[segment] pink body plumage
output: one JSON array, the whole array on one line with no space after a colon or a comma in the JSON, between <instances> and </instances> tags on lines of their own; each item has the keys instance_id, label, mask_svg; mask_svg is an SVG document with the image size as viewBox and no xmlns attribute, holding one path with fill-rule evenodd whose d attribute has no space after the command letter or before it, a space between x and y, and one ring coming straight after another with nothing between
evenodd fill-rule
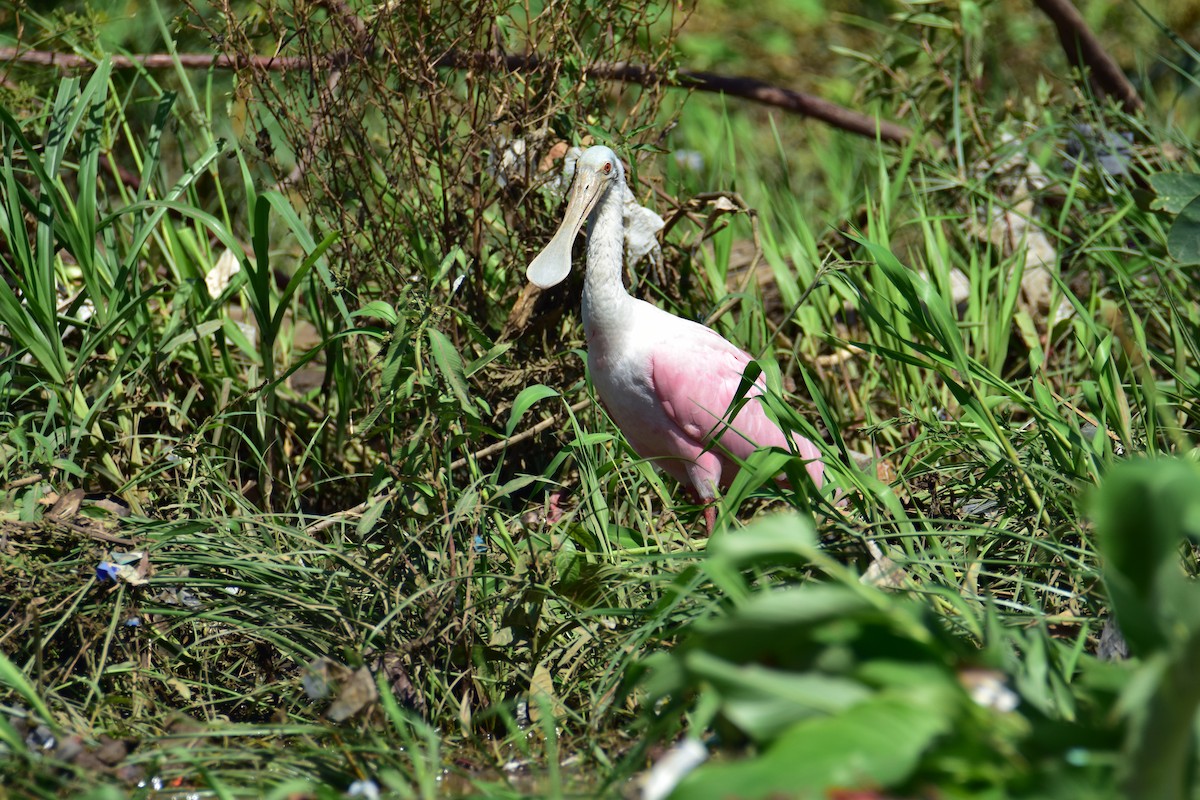
<instances>
[{"instance_id":1,"label":"pink body plumage","mask_svg":"<svg viewBox=\"0 0 1200 800\"><path fill-rule=\"evenodd\" d=\"M585 219L588 223L587 264L582 313L588 345L588 366L594 386L609 413L636 452L690 488L703 500L715 498L717 487L726 486L736 472L738 460L744 460L759 447L778 447L795 452L807 461L806 469L818 488L824 479L818 448L802 436L792 435L791 443L777 424L767 416L758 397L766 390L761 376L747 394L749 398L729 424L723 420L737 393L750 356L708 327L673 315L628 294L622 282L624 173L616 154L606 147L591 147L578 159L568 207L558 233L528 267L528 278L543 289L558 283L570 272L571 246ZM711 532L716 511L710 505L704 513Z\"/></svg>"}]
</instances>

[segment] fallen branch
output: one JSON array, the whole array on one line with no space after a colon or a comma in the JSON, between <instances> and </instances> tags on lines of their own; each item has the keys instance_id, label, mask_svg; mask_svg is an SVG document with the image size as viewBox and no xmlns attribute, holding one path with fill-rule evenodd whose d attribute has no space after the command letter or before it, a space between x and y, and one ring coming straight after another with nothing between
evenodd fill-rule
<instances>
[{"instance_id":1,"label":"fallen branch","mask_svg":"<svg viewBox=\"0 0 1200 800\"><path fill-rule=\"evenodd\" d=\"M560 414L555 414L520 433L497 442L473 453L468 457L462 457L451 463L450 470L457 470L467 465L470 460L476 460L488 457L509 447L539 434L560 422ZM584 399L570 406L570 412L576 413L588 407L591 403L591 399Z\"/></svg>"},{"instance_id":2,"label":"fallen branch","mask_svg":"<svg viewBox=\"0 0 1200 800\"><path fill-rule=\"evenodd\" d=\"M95 540L127 547L135 547L137 543L131 539L119 536L76 523L68 519L52 513L47 513L44 518L49 523L62 527Z\"/></svg>"},{"instance_id":3,"label":"fallen branch","mask_svg":"<svg viewBox=\"0 0 1200 800\"><path fill-rule=\"evenodd\" d=\"M1135 113L1143 108L1143 102L1115 60L1111 57L1070 0L1034 0L1035 4L1054 22L1062 46L1071 64L1085 69L1090 83L1100 95L1110 95L1118 99L1127 113Z\"/></svg>"},{"instance_id":4,"label":"fallen branch","mask_svg":"<svg viewBox=\"0 0 1200 800\"><path fill-rule=\"evenodd\" d=\"M598 62L585 70L586 77L620 81L646 86L659 85L724 94L779 108L785 111L818 120L845 131L894 143L904 142L911 137L911 131L904 126L850 109L816 96L773 85L757 79L743 76L727 76L683 69L667 74L646 66L624 62ZM153 54L109 57L113 69L121 70L134 68L155 69L173 68L176 64L189 69L284 71L302 70L327 71L347 63L352 54L345 50L333 52L321 60L303 56L242 56L219 54ZM547 63L535 55L464 53L451 51L438 58L434 66L459 69L475 68L529 71ZM0 47L0 62L32 64L67 69L91 69L97 64L93 58L76 54Z\"/></svg>"},{"instance_id":5,"label":"fallen branch","mask_svg":"<svg viewBox=\"0 0 1200 800\"><path fill-rule=\"evenodd\" d=\"M286 71L312 68L314 60L305 56L261 56L247 57L218 54L178 54L158 53L132 56L112 55L108 57L112 68L118 70L141 68L148 69L163 69L174 68L176 64L188 69L210 69L233 70L254 69L266 71ZM0 49L0 62L29 64L53 67L66 70L93 69L99 60L78 54L4 47Z\"/></svg>"},{"instance_id":6,"label":"fallen branch","mask_svg":"<svg viewBox=\"0 0 1200 800\"><path fill-rule=\"evenodd\" d=\"M672 77L643 65L620 62L598 62L585 68L585 76L645 85L663 85L726 94L777 107L792 113L820 120L842 130L895 143L903 142L911 137L911 131L900 125L852 110L815 96L776 86L754 78L739 76L724 76L711 73L681 69L674 71ZM501 68L511 71L521 71L536 68L544 62L538 57L512 54L462 53L451 51L437 60L436 66L460 68Z\"/></svg>"},{"instance_id":7,"label":"fallen branch","mask_svg":"<svg viewBox=\"0 0 1200 800\"><path fill-rule=\"evenodd\" d=\"M871 138L878 137L884 141L902 144L912 136L911 131L902 125L852 110L816 96L773 85L757 79L743 76L728 76L688 70L677 70L677 85L681 87L736 96L793 113L822 121L836 128ZM639 79L637 72L641 67L629 64L626 68L627 76L620 79L640 83L653 83L659 79L651 72Z\"/></svg>"}]
</instances>

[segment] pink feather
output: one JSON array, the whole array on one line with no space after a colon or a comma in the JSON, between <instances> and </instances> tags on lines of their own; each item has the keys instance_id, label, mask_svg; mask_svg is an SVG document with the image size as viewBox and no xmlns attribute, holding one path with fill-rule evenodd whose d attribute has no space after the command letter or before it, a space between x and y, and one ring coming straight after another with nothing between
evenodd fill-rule
<instances>
[{"instance_id":1,"label":"pink feather","mask_svg":"<svg viewBox=\"0 0 1200 800\"><path fill-rule=\"evenodd\" d=\"M528 278L543 289L560 282L570 271L571 245L585 221L588 227L587 269L583 300L583 319L588 342L588 369L601 401L636 452L689 487L703 500L712 500L718 488L730 484L739 464L760 447L777 447L794 451L808 461L807 470L817 487L823 483L823 468L817 448L801 435L787 436L766 414L759 398L766 388L761 376L747 393L748 400L728 425L723 420L739 389L750 356L709 328L673 315L628 294L622 282L625 188L623 167L610 148L595 145L580 155L562 226L526 270ZM704 515L711 533L716 509L709 505Z\"/></svg>"},{"instance_id":2,"label":"pink feather","mask_svg":"<svg viewBox=\"0 0 1200 800\"><path fill-rule=\"evenodd\" d=\"M714 498L716 486L727 487L738 469L737 462L746 460L758 447L776 447L793 451L808 461L807 470L818 488L823 482L823 470L818 449L801 435L793 434L791 445L778 425L766 414L758 398L766 388L761 374L746 394L747 400L729 426L722 421L739 389L750 356L712 330L649 306L641 310L658 325L670 329L670 336L640 349L640 363L631 371L635 386L606 380L612 369L607 343L594 336L589 342L589 363L601 400L636 452L684 484L705 500ZM656 401L653 405L644 402L650 396Z\"/></svg>"}]
</instances>

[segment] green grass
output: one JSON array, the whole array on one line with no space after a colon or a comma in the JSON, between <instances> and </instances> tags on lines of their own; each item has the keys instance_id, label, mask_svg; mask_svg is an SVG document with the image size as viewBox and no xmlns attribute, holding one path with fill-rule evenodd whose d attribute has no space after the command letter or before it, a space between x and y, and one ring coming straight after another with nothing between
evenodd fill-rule
<instances>
[{"instance_id":1,"label":"green grass","mask_svg":"<svg viewBox=\"0 0 1200 800\"><path fill-rule=\"evenodd\" d=\"M787 394L770 402L780 420L821 443L831 483L821 492L782 490L769 478L782 467L803 487L802 467L781 453L758 453L720 502L720 531L708 541L685 493L633 455L589 392L574 309L508 340L498 330L519 292L517 259L552 222L553 204L486 190L487 260L420 224L420 203L440 189L388 186L389 209L347 242L318 205L273 189L247 145L227 138L216 83L94 68L0 103L0 685L0 796L154 796L139 780L205 796L342 797L355 781L373 780L389 798L481 794L508 797L616 796L678 736L698 737L723 754L682 784L675 797L765 796L867 784L900 796L1084 796L1185 797L1198 690L1187 666L1194 660L1195 476L1200 315L1194 267L1173 257L1190 234L1187 196L1165 211L1155 203L1156 173L1196 173L1195 118L1160 106L1152 85L1145 117L1129 118L1063 84L1046 82L1047 103L961 82L970 104L949 104L941 76L972 74L971 48L926 18L898 25L880 48L936 44L942 60L896 66L923 136L899 150L694 96L663 146L703 154L698 173L647 146L636 148L639 175L676 199L714 190L737 192L751 213L680 222L664 242L669 279L638 290L678 314L703 319L754 353ZM1032 251L981 232L987 220L1029 218L1057 254L1049 301L1066 310L1058 319L1020 295ZM1081 124L1136 133L1128 177L1106 175L1092 156L1069 162L1062 149ZM962 689L974 670L986 671L1020 698L1015 712L985 708ZM413 243L413 264L380 266L367 248L377 225ZM1136 659L1110 664L1092 655L1110 616L1126 627ZM228 249L242 269L213 297L204 278ZM841 90L865 74L864 93L900 90L870 71L840 74ZM590 124L622 129L631 147L657 138L621 127L620 107ZM347 285L347 252L377 273ZM129 743L128 753L103 761L101 734ZM760 276L740 273L752 242L761 245ZM115 582L96 574L101 561L129 567ZM546 523L546 507L561 488L562 520ZM956 270L970 287L959 304L949 298ZM504 229L519 213L529 242ZM1020 193L1035 164L1031 206Z\"/></svg>"}]
</instances>

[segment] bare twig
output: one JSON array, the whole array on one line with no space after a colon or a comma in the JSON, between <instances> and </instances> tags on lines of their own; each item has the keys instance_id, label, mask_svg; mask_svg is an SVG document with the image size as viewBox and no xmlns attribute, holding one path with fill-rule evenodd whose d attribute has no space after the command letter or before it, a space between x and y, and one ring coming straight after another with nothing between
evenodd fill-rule
<instances>
[{"instance_id":1,"label":"bare twig","mask_svg":"<svg viewBox=\"0 0 1200 800\"><path fill-rule=\"evenodd\" d=\"M468 456L455 460L450 466L450 470L457 470L468 464L470 460L484 458L501 451L508 447L533 437L559 423L562 414L556 414L520 433L492 444ZM342 521L359 516L371 506L380 503L393 502L400 492L394 489L385 494L372 498L351 508L334 513L306 527L305 532L311 535L326 529ZM576 413L588 407L591 403L590 399L586 398L570 406L571 413Z\"/></svg>"},{"instance_id":2,"label":"bare twig","mask_svg":"<svg viewBox=\"0 0 1200 800\"><path fill-rule=\"evenodd\" d=\"M487 457L525 440L537 435L559 423L561 415L556 414L520 433L495 443L471 454L471 456L458 459L450 464L451 470L459 469L467 465L470 459L478 459ZM591 403L591 399L584 399L570 406L571 412L576 413L588 407Z\"/></svg>"},{"instance_id":3,"label":"bare twig","mask_svg":"<svg viewBox=\"0 0 1200 800\"><path fill-rule=\"evenodd\" d=\"M136 542L130 539L94 529L71 521L52 513L47 513L44 518L48 522L96 540L128 547L136 547Z\"/></svg>"},{"instance_id":4,"label":"bare twig","mask_svg":"<svg viewBox=\"0 0 1200 800\"><path fill-rule=\"evenodd\" d=\"M1117 97L1126 112L1135 113L1143 108L1143 102L1115 60L1111 57L1070 0L1033 0L1036 4L1055 24L1061 44L1070 62L1087 70L1089 81L1099 94Z\"/></svg>"},{"instance_id":5,"label":"bare twig","mask_svg":"<svg viewBox=\"0 0 1200 800\"><path fill-rule=\"evenodd\" d=\"M712 73L680 70L678 74L681 86L711 92L718 92L747 99L824 122L836 128L871 138L878 137L886 142L901 143L911 138L911 131L904 126L847 108L819 97L777 86L749 77L716 75Z\"/></svg>"},{"instance_id":6,"label":"bare twig","mask_svg":"<svg viewBox=\"0 0 1200 800\"><path fill-rule=\"evenodd\" d=\"M345 520L360 516L373 504L393 502L399 493L398 489L392 489L384 495L374 497L351 508L331 514L305 528L305 534L313 535Z\"/></svg>"},{"instance_id":7,"label":"bare twig","mask_svg":"<svg viewBox=\"0 0 1200 800\"><path fill-rule=\"evenodd\" d=\"M306 56L263 56L247 57L218 54L178 54L158 53L131 56L119 55L108 56L112 67L118 70L139 68L150 69L161 69L174 68L176 63L187 69L208 69L237 70L250 69L277 71L308 69L313 65L313 60ZM0 50L0 62L29 64L54 67L67 70L90 69L97 66L97 59L77 54L51 51L29 50L3 46Z\"/></svg>"},{"instance_id":8,"label":"bare twig","mask_svg":"<svg viewBox=\"0 0 1200 800\"><path fill-rule=\"evenodd\" d=\"M5 490L11 490L34 484L40 481L44 480L44 476L39 473L35 473L28 476L13 481L6 485Z\"/></svg>"},{"instance_id":9,"label":"bare twig","mask_svg":"<svg viewBox=\"0 0 1200 800\"><path fill-rule=\"evenodd\" d=\"M878 136L885 141L899 143L911 138L911 131L900 125L849 109L815 96L773 85L757 79L743 76L726 76L684 69L675 70L673 77L643 65L624 62L598 62L586 68L586 76L646 85L661 84L730 95L777 107L790 112L820 120L834 127L868 137ZM511 71L519 71L538 66L540 59L536 56L510 54L500 57L493 54L449 52L438 60L438 66L462 68L501 68Z\"/></svg>"},{"instance_id":10,"label":"bare twig","mask_svg":"<svg viewBox=\"0 0 1200 800\"><path fill-rule=\"evenodd\" d=\"M731 95L822 121L842 130L895 143L903 142L911 137L911 131L902 125L849 109L816 96L773 85L751 77L718 75L713 73L681 69L668 74L644 65L622 62L597 62L588 67L585 73L588 77L634 83L645 86L662 85ZM147 68L158 69L174 67L177 61L184 68L275 71L331 69L348 59L347 51L334 51L321 60L302 56L243 56L219 54L151 54L132 56L109 56L113 69ZM544 61L535 55L480 53L462 53L450 51L437 60L436 66L446 68L524 71L544 66ZM94 68L95 60L81 55L7 47L0 49L0 62L16 62L70 69Z\"/></svg>"}]
</instances>

